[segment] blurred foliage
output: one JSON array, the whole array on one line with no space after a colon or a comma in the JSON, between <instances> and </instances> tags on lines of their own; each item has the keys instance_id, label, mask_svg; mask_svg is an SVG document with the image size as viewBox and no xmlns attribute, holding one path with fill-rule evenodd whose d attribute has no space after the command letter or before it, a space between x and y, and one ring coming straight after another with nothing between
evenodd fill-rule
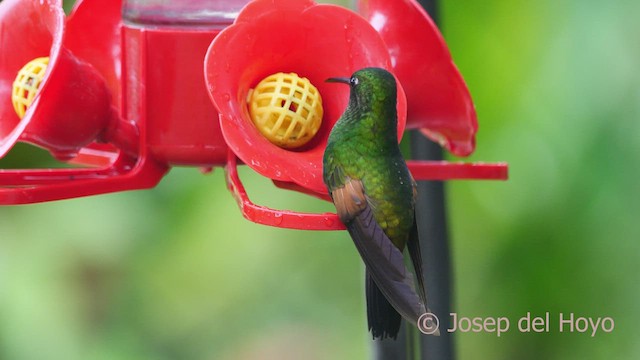
<instances>
[{"instance_id":1,"label":"blurred foliage","mask_svg":"<svg viewBox=\"0 0 640 360\"><path fill-rule=\"evenodd\" d=\"M510 162L509 182L452 182L447 185L456 292L454 311L463 316L508 316L514 322L529 311L536 315L551 312L551 333L523 334L512 328L507 334L459 333L456 340L459 359L640 359L635 326L640 322L640 289L638 282L640 193L638 187L640 153L640 49L637 45L639 2L631 0L603 2L573 0L525 2L501 0L441 1L441 21L450 49L474 96L480 123L476 152L470 160ZM0 359L300 359L363 359L371 356L365 318L362 264L344 232L303 232L259 226L244 220L225 186L222 170L206 176L193 169L175 168L156 189L24 206L0 207ZM275 207L319 211L330 211L329 204L278 189L246 168L241 171L253 201ZM558 333L558 313L614 318L616 328L612 334ZM42 151L21 144L1 166L49 166L52 160Z\"/></svg>"},{"instance_id":2,"label":"blurred foliage","mask_svg":"<svg viewBox=\"0 0 640 360\"><path fill-rule=\"evenodd\" d=\"M452 234L455 264L457 312L473 314L523 316L528 311L554 314L552 334L520 334L515 330L498 339L490 335L463 334L459 336L460 358L541 359L572 359L639 358L640 350L633 334L640 317L638 277L640 195L637 184L640 160L640 48L635 44L640 25L634 18L640 9L637 1L548 1L526 2L492 1L444 1L444 34L475 99L481 126L473 159L489 161L506 160L510 165L510 180L506 183L458 182L449 185ZM558 312L596 317L612 316L616 322L615 332L592 337L584 334L558 333Z\"/></svg>"}]
</instances>

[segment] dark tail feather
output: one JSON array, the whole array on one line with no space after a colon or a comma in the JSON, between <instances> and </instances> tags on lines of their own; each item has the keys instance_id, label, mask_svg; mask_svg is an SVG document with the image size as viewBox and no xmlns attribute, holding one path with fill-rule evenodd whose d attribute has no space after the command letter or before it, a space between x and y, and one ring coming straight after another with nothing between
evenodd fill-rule
<instances>
[{"instance_id":1,"label":"dark tail feather","mask_svg":"<svg viewBox=\"0 0 640 360\"><path fill-rule=\"evenodd\" d=\"M400 314L394 309L380 290L367 270L365 279L367 308L368 326L372 334L374 339L379 338L383 339L387 337L396 339L400 328L401 318Z\"/></svg>"}]
</instances>

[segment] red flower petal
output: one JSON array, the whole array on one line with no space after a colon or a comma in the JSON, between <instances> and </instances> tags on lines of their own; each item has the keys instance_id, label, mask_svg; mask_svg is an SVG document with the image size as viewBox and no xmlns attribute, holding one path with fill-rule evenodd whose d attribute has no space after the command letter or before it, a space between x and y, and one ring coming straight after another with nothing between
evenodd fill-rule
<instances>
[{"instance_id":1,"label":"red flower petal","mask_svg":"<svg viewBox=\"0 0 640 360\"><path fill-rule=\"evenodd\" d=\"M67 19L64 46L70 50L73 54L84 61L92 64L104 78L109 89L114 103L120 102L122 46L121 41L121 16L122 0L99 1L80 0L75 3L73 10ZM116 103L116 108L121 107Z\"/></svg>"},{"instance_id":2,"label":"red flower petal","mask_svg":"<svg viewBox=\"0 0 640 360\"><path fill-rule=\"evenodd\" d=\"M359 11L380 34L388 47L394 72L405 88L408 104L408 128L421 128L423 133L446 148L454 154L460 156L466 156L472 153L475 147L475 134L477 130L477 120L474 106L468 90L464 81L453 62L445 42L437 27L422 8L413 0L359 0Z\"/></svg>"}]
</instances>

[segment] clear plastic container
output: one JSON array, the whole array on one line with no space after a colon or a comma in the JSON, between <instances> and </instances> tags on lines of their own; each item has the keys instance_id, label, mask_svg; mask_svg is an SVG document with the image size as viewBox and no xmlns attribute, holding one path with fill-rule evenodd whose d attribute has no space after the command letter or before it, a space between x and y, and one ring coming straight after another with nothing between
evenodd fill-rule
<instances>
[{"instance_id":1,"label":"clear plastic container","mask_svg":"<svg viewBox=\"0 0 640 360\"><path fill-rule=\"evenodd\" d=\"M239 12L250 0L125 0L123 6L123 18L125 22L130 25L163 26L179 26L215 28L225 27L232 23L237 16Z\"/></svg>"}]
</instances>

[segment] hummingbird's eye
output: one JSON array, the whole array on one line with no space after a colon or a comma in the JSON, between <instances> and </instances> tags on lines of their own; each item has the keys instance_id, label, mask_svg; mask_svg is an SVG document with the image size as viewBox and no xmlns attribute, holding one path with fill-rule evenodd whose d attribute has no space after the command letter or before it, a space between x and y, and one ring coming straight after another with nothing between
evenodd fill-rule
<instances>
[{"instance_id":1,"label":"hummingbird's eye","mask_svg":"<svg viewBox=\"0 0 640 360\"><path fill-rule=\"evenodd\" d=\"M351 77L349 82L350 82L351 87L352 86L354 86L358 85L359 81L359 79L358 78L354 76L355 77Z\"/></svg>"}]
</instances>

